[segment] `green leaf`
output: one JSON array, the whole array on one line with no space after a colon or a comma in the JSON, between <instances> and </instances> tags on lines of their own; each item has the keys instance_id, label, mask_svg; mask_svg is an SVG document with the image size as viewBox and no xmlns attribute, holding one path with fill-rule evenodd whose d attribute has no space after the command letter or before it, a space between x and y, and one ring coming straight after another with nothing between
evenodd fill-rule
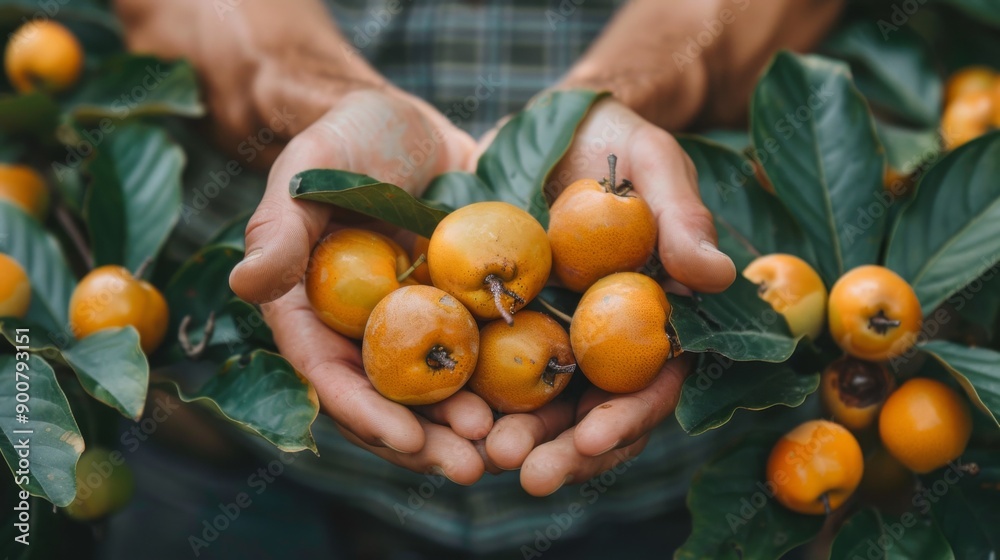
<instances>
[{"instance_id":1,"label":"green leaf","mask_svg":"<svg viewBox=\"0 0 1000 560\"><path fill-rule=\"evenodd\" d=\"M44 328L32 323L11 317L7 317L0 320L0 331L5 339L13 346L25 346L29 351L40 355L47 360L65 364L61 350L74 342L71 333L53 333ZM18 328L29 334L27 341L22 338L18 339Z\"/></svg>"},{"instance_id":2,"label":"green leaf","mask_svg":"<svg viewBox=\"0 0 1000 560\"><path fill-rule=\"evenodd\" d=\"M58 2L58 5L48 4L41 4L36 0L1 0L0 5L0 25L13 28L22 24L25 18L31 19L39 14L57 17L60 22L71 24L82 23L99 26L110 31L118 31L120 27L114 14L102 2L91 0L74 0L70 2ZM54 14L49 12L54 8L58 11Z\"/></svg>"},{"instance_id":3,"label":"green leaf","mask_svg":"<svg viewBox=\"0 0 1000 560\"><path fill-rule=\"evenodd\" d=\"M67 341L72 338L68 326L68 303L76 284L75 279L67 264L58 241L35 220L16 207L0 201L0 252L10 255L25 269L32 286L32 299L26 320L47 329L50 336L58 336Z\"/></svg>"},{"instance_id":4,"label":"green leaf","mask_svg":"<svg viewBox=\"0 0 1000 560\"><path fill-rule=\"evenodd\" d=\"M447 172L434 178L424 193L422 199L438 204L453 210L470 204L494 199L496 195L478 176L465 172Z\"/></svg>"},{"instance_id":5,"label":"green leaf","mask_svg":"<svg viewBox=\"0 0 1000 560\"><path fill-rule=\"evenodd\" d=\"M929 48L916 32L907 27L902 27L886 37L875 21L860 20L845 27L827 42L824 49L834 56L848 61L859 90L880 110L917 126L935 128L940 120L942 98L942 84Z\"/></svg>"},{"instance_id":6,"label":"green leaf","mask_svg":"<svg viewBox=\"0 0 1000 560\"><path fill-rule=\"evenodd\" d=\"M796 514L784 508L772 498L766 482L765 467L771 448L780 435L759 435L741 440L704 465L694 477L687 500L693 523L691 535L673 557L679 560L765 558L778 558L793 548L813 538L823 525L824 517Z\"/></svg>"},{"instance_id":7,"label":"green leaf","mask_svg":"<svg viewBox=\"0 0 1000 560\"><path fill-rule=\"evenodd\" d=\"M293 452L308 449L318 453L311 431L311 425L318 415L319 407L315 389L303 378L279 355L263 351L255 351L249 355L249 361L244 365L238 356L228 361L217 375L212 378L195 394L190 396L180 393L180 398L186 402L197 402L215 411L231 422L262 437L284 451Z\"/></svg>"},{"instance_id":8,"label":"green leaf","mask_svg":"<svg viewBox=\"0 0 1000 560\"><path fill-rule=\"evenodd\" d=\"M19 95L6 95L0 96L0 131L12 134L27 134L41 137L51 132L55 127L58 121L59 106L47 95L43 93L30 93Z\"/></svg>"},{"instance_id":9,"label":"green leaf","mask_svg":"<svg viewBox=\"0 0 1000 560\"><path fill-rule=\"evenodd\" d=\"M176 333L180 323L185 316L191 316L191 329L201 329L212 312L220 313L222 309L234 296L228 284L229 274L243 256L243 251L228 245L208 245L193 256L179 269L166 286L164 293L170 312L170 326L167 333ZM169 343L176 344L175 337L168 337Z\"/></svg>"},{"instance_id":10,"label":"green leaf","mask_svg":"<svg viewBox=\"0 0 1000 560\"><path fill-rule=\"evenodd\" d=\"M979 464L980 472L973 477L964 471L948 467L920 478L925 491L914 497L914 505L923 513L931 512L951 546L956 558L963 559L994 559L1000 551L1000 534L996 529L1000 524L1000 510L997 506L1000 501L1000 452L991 450L987 451L967 451L963 456L964 462Z\"/></svg>"},{"instance_id":11,"label":"green leaf","mask_svg":"<svg viewBox=\"0 0 1000 560\"><path fill-rule=\"evenodd\" d=\"M933 520L924 518L912 512L906 512L899 516L884 516L877 509L865 509L854 515L841 527L832 545L830 560L851 560L862 558L868 560L954 560L954 555L943 533Z\"/></svg>"},{"instance_id":12,"label":"green leaf","mask_svg":"<svg viewBox=\"0 0 1000 560\"><path fill-rule=\"evenodd\" d=\"M939 135L936 128L916 129L906 128L877 121L876 126L879 137L886 150L889 165L898 171L909 174L916 170L923 163L941 156Z\"/></svg>"},{"instance_id":13,"label":"green leaf","mask_svg":"<svg viewBox=\"0 0 1000 560\"><path fill-rule=\"evenodd\" d=\"M886 256L886 266L897 272L913 286L925 314L929 313L954 293L980 276L1000 260L1000 239L996 225L1000 220L1000 183L996 179L1000 172L1000 132L995 132L964 145L945 157L925 173L917 186L916 197L903 209L891 234Z\"/></svg>"},{"instance_id":14,"label":"green leaf","mask_svg":"<svg viewBox=\"0 0 1000 560\"><path fill-rule=\"evenodd\" d=\"M232 298L216 314L213 333L204 353L199 359L223 363L235 354L246 354L263 347L274 347L273 337L270 329L264 321L262 314L256 307L237 298ZM205 325L193 325L188 330L189 337L195 343L203 339Z\"/></svg>"},{"instance_id":15,"label":"green leaf","mask_svg":"<svg viewBox=\"0 0 1000 560\"><path fill-rule=\"evenodd\" d=\"M246 228L252 213L246 213L237 217L225 224L216 232L212 236L207 245L226 245L232 247L241 251L245 251L245 234Z\"/></svg>"},{"instance_id":16,"label":"green leaf","mask_svg":"<svg viewBox=\"0 0 1000 560\"><path fill-rule=\"evenodd\" d=\"M741 153L751 147L751 141L748 130L728 129L713 129L705 132L700 132L698 136L712 144L718 144L732 151Z\"/></svg>"},{"instance_id":17,"label":"green leaf","mask_svg":"<svg viewBox=\"0 0 1000 560\"><path fill-rule=\"evenodd\" d=\"M99 401L118 410L123 416L137 421L141 418L146 399L149 380L149 365L139 345L139 334L132 326L123 328L104 329L87 336L63 351L63 357L77 375L85 391Z\"/></svg>"},{"instance_id":18,"label":"green leaf","mask_svg":"<svg viewBox=\"0 0 1000 560\"><path fill-rule=\"evenodd\" d=\"M1000 26L1000 10L997 9L997 4L995 0L937 0L937 3L944 4L948 4L957 8L976 20L982 22L995 26Z\"/></svg>"},{"instance_id":19,"label":"green leaf","mask_svg":"<svg viewBox=\"0 0 1000 560\"><path fill-rule=\"evenodd\" d=\"M698 435L706 431L720 427L730 421L737 409L759 411L778 405L797 407L818 388L820 380L819 373L800 374L787 365L758 362L737 362L713 355L707 355L701 359L698 368L685 380L675 414L680 425L689 435Z\"/></svg>"},{"instance_id":20,"label":"green leaf","mask_svg":"<svg viewBox=\"0 0 1000 560\"><path fill-rule=\"evenodd\" d=\"M54 370L41 358L31 354L25 362L29 368L18 375L18 362L13 355L0 355L0 373L5 382L0 384L0 430L4 436L0 440L0 449L12 473L19 471L18 460L19 440L29 439L30 471L27 481L16 480L20 487L61 507L68 505L74 499L76 492L75 464L84 450L84 442L65 395L57 382ZM16 384L23 381L28 384L28 401L21 403L27 405L27 423L18 422L16 418L19 392ZM31 430L31 434L18 434L16 430Z\"/></svg>"},{"instance_id":21,"label":"green leaf","mask_svg":"<svg viewBox=\"0 0 1000 560\"><path fill-rule=\"evenodd\" d=\"M595 103L604 97L604 93L586 90L552 91L535 100L529 108L517 114L505 124L479 160L476 173L496 194L495 199L512 204L529 212L546 228L548 223L548 202L546 196L548 177L572 144L576 131Z\"/></svg>"},{"instance_id":22,"label":"green leaf","mask_svg":"<svg viewBox=\"0 0 1000 560\"><path fill-rule=\"evenodd\" d=\"M880 251L886 219L883 183L884 151L877 137L867 103L854 86L847 65L816 56L801 56L782 51L777 55L753 94L751 113L751 130L755 147L779 197L799 224L817 254L818 271L829 286L844 272L859 265L876 263Z\"/></svg>"},{"instance_id":23,"label":"green leaf","mask_svg":"<svg viewBox=\"0 0 1000 560\"><path fill-rule=\"evenodd\" d=\"M446 209L432 202L423 202L397 186L382 182L367 176L338 170L314 169L297 174L291 181L290 191L293 198L318 201L332 204L373 217L429 238L437 225L448 213Z\"/></svg>"},{"instance_id":24,"label":"green leaf","mask_svg":"<svg viewBox=\"0 0 1000 560\"><path fill-rule=\"evenodd\" d=\"M757 256L775 253L790 253L810 261L815 261L808 244L802 242L802 233L778 199L763 189L755 177L752 163L740 154L718 144L694 137L680 137L678 141L691 158L696 167L702 200L715 218L720 248L734 260L738 270L742 270Z\"/></svg>"},{"instance_id":25,"label":"green leaf","mask_svg":"<svg viewBox=\"0 0 1000 560\"><path fill-rule=\"evenodd\" d=\"M69 102L69 111L76 120L82 123L101 121L103 131L105 123L112 128L126 118L168 115L187 117L199 117L204 115L205 110L198 98L198 86L194 69L187 61L165 62L155 57L127 54L123 54L103 60L94 73L94 77L86 81L73 95Z\"/></svg>"},{"instance_id":26,"label":"green leaf","mask_svg":"<svg viewBox=\"0 0 1000 560\"><path fill-rule=\"evenodd\" d=\"M793 338L783 317L757 296L757 287L741 276L737 276L736 280L730 288L719 294L700 294L697 299L667 294L672 307L670 321L684 350L692 352L714 352L738 361L753 361L782 362L788 359L794 351L799 339Z\"/></svg>"},{"instance_id":27,"label":"green leaf","mask_svg":"<svg viewBox=\"0 0 1000 560\"><path fill-rule=\"evenodd\" d=\"M86 165L91 177L88 195L85 202L85 215L93 246L96 264L120 264L134 271L148 258L155 258L179 217L181 205L181 174L186 160L182 149L170 139L162 129L137 122L124 124L112 133L99 145L97 155Z\"/></svg>"},{"instance_id":28,"label":"green leaf","mask_svg":"<svg viewBox=\"0 0 1000 560\"><path fill-rule=\"evenodd\" d=\"M953 377L958 381L974 404L1000 427L1000 366L1000 353L984 348L965 346L942 340L932 340L918 346L921 350L931 355L946 368Z\"/></svg>"}]
</instances>

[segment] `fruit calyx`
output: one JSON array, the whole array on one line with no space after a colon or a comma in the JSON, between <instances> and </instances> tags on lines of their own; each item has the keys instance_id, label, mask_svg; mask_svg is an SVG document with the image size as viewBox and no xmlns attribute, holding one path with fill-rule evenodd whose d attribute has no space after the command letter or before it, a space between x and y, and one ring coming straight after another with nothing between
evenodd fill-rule
<instances>
[{"instance_id":1,"label":"fruit calyx","mask_svg":"<svg viewBox=\"0 0 1000 560\"><path fill-rule=\"evenodd\" d=\"M453 359L451 357L443 346L439 345L435 345L428 353L425 360L428 366L435 370L445 369L454 370L458 363Z\"/></svg>"},{"instance_id":2,"label":"fruit calyx","mask_svg":"<svg viewBox=\"0 0 1000 560\"><path fill-rule=\"evenodd\" d=\"M549 386L554 386L556 375L565 374L573 374L578 366L576 364L560 365L555 357L552 357L548 362L542 376L542 381Z\"/></svg>"},{"instance_id":3,"label":"fruit calyx","mask_svg":"<svg viewBox=\"0 0 1000 560\"><path fill-rule=\"evenodd\" d=\"M609 178L604 178L599 183L604 187L605 192L619 196L625 197L634 187L632 183L627 179L622 179L621 184L616 184L616 172L617 156L613 154L609 154L608 158L609 168Z\"/></svg>"},{"instance_id":4,"label":"fruit calyx","mask_svg":"<svg viewBox=\"0 0 1000 560\"><path fill-rule=\"evenodd\" d=\"M889 383L884 370L876 364L859 360L845 359L838 381L838 388L841 400L850 407L863 408L882 402L889 394Z\"/></svg>"},{"instance_id":5,"label":"fruit calyx","mask_svg":"<svg viewBox=\"0 0 1000 560\"><path fill-rule=\"evenodd\" d=\"M902 323L898 320L893 320L888 318L885 314L884 310L879 310L877 314L869 318L869 328L873 330L880 335L884 335L888 332L889 328L899 327Z\"/></svg>"},{"instance_id":6,"label":"fruit calyx","mask_svg":"<svg viewBox=\"0 0 1000 560\"><path fill-rule=\"evenodd\" d=\"M484 280L484 284L487 285L494 298L494 304L504 320L509 325L513 325L513 305L509 310L503 304L502 296L506 295L512 298L516 304L524 304L525 302L523 298L505 286L503 280L494 274L488 274Z\"/></svg>"}]
</instances>

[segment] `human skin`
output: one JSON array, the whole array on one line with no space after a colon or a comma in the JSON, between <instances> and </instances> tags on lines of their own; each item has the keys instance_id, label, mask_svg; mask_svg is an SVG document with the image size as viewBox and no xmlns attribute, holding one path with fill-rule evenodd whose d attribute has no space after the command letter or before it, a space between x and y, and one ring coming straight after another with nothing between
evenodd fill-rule
<instances>
[{"instance_id":1,"label":"human skin","mask_svg":"<svg viewBox=\"0 0 1000 560\"><path fill-rule=\"evenodd\" d=\"M461 484L472 484L487 471L520 468L523 488L533 495L548 495L567 482L583 482L642 450L651 429L673 411L690 364L686 358L670 360L654 383L639 393L615 396L592 389L577 404L558 400L532 413L504 416L495 426L488 405L466 390L440 403L412 410L382 398L367 382L356 345L326 328L313 314L300 282L311 248L333 226L334 212L329 206L289 198L288 182L296 172L318 167L347 169L389 181L417 195L431 177L448 170L471 170L491 134L478 143L427 104L392 86L356 53L317 0L245 0L233 10L217 13L216 4L199 0L115 0L131 50L191 59L204 85L216 135L224 149L232 150L248 136L272 125L274 113L284 109L295 115L286 126L272 126L278 140L261 148L259 162L271 165L266 192L247 229L247 255L231 274L230 285L240 297L260 304L282 354L315 385L323 408L350 441L398 465L420 472L436 471ZM714 293L726 288L737 274L731 260L717 250L712 218L700 201L694 166L669 133L695 124L732 123L742 121L755 78L777 48L809 49L836 18L843 0L777 0L757 3L746 0L690 0L668 4L658 0L631 0L556 88L592 88L613 94L593 108L554 175L554 192L578 178L605 176L609 151L619 156L618 176L630 178L650 205L660 227L661 258L671 279L689 289ZM720 17L725 8L736 16L689 64L665 63L663 53L682 52L707 20ZM419 150L432 138L434 147L412 170L398 159ZM598 156L589 152L591 140L619 130Z\"/></svg>"}]
</instances>

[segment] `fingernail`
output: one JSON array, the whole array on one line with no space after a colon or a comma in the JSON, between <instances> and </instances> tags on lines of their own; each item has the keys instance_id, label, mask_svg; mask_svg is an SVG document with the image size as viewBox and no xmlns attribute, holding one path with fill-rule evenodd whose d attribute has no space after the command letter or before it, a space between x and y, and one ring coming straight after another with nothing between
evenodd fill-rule
<instances>
[{"instance_id":1,"label":"fingernail","mask_svg":"<svg viewBox=\"0 0 1000 560\"><path fill-rule=\"evenodd\" d=\"M409 454L409 453L401 450L389 444L384 440L382 439L378 439L379 443L383 446L399 453L405 454Z\"/></svg>"},{"instance_id":2,"label":"fingernail","mask_svg":"<svg viewBox=\"0 0 1000 560\"><path fill-rule=\"evenodd\" d=\"M616 440L613 444L606 449L593 456L599 456L605 454L617 448L622 440Z\"/></svg>"},{"instance_id":3,"label":"fingernail","mask_svg":"<svg viewBox=\"0 0 1000 560\"><path fill-rule=\"evenodd\" d=\"M445 478L450 481L454 483L454 482L446 473L442 467L438 466L433 466L428 470L431 475L439 476Z\"/></svg>"},{"instance_id":4,"label":"fingernail","mask_svg":"<svg viewBox=\"0 0 1000 560\"><path fill-rule=\"evenodd\" d=\"M238 268L243 265L260 257L263 252L263 248L255 248L245 255L245 256L237 265Z\"/></svg>"},{"instance_id":5,"label":"fingernail","mask_svg":"<svg viewBox=\"0 0 1000 560\"><path fill-rule=\"evenodd\" d=\"M699 244L702 250L709 253L722 255L727 256L723 252L719 250L715 244L708 240L702 240Z\"/></svg>"},{"instance_id":6,"label":"fingernail","mask_svg":"<svg viewBox=\"0 0 1000 560\"><path fill-rule=\"evenodd\" d=\"M567 475L561 484L558 486L548 494L546 496L552 495L553 494L557 492L564 486L568 483L572 481L573 479L572 475Z\"/></svg>"}]
</instances>

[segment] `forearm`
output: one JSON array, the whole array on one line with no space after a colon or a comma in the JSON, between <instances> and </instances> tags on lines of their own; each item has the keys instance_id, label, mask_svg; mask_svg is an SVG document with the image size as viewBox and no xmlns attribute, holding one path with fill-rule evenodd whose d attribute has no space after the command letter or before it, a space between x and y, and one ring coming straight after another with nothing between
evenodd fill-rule
<instances>
[{"instance_id":1,"label":"forearm","mask_svg":"<svg viewBox=\"0 0 1000 560\"><path fill-rule=\"evenodd\" d=\"M115 6L125 28L128 45L131 50L153 54L168 59L185 58L193 64L206 90L206 97L216 117L233 125L238 119L255 120L284 105L290 105L299 111L318 112L333 105L341 97L359 89L383 88L385 81L338 31L322 3L316 0L243 0L232 7L228 3L202 0L116 0ZM290 132L294 134L320 116L308 114L296 119Z\"/></svg>"},{"instance_id":2,"label":"forearm","mask_svg":"<svg viewBox=\"0 0 1000 560\"><path fill-rule=\"evenodd\" d=\"M671 2L660 0L633 0L624 6L599 39L567 75L559 87L586 87L607 90L648 120L671 131L683 130L695 123L702 125L734 124L744 119L750 95L760 72L774 52L784 48L801 51L813 47L834 22L843 4L843 0L679 0Z\"/></svg>"}]
</instances>

